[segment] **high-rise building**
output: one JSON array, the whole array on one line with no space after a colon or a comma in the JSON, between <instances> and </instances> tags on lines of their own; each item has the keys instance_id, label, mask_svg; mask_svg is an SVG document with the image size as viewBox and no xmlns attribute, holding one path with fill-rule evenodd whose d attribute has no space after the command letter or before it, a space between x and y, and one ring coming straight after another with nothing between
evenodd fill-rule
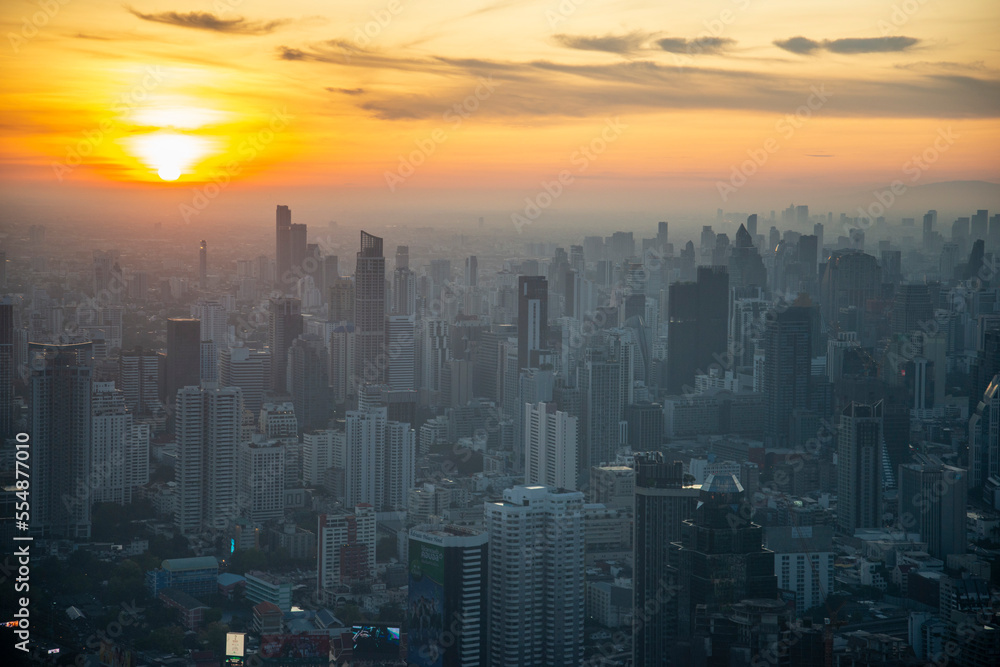
<instances>
[{"instance_id":1,"label":"high-rise building","mask_svg":"<svg viewBox=\"0 0 1000 667\"><path fill-rule=\"evenodd\" d=\"M255 350L244 347L226 347L221 350L219 358L219 384L223 387L235 387L241 389L245 409L256 415L261 409L266 389L270 382L271 365L272 359L270 351L264 350Z\"/></svg>"},{"instance_id":2,"label":"high-rise building","mask_svg":"<svg viewBox=\"0 0 1000 667\"><path fill-rule=\"evenodd\" d=\"M696 283L675 283L669 286L667 366L667 391L672 394L684 394L686 388L693 387L695 374L705 372L716 361L716 357L724 355L727 349L729 284L728 275L724 267L698 267Z\"/></svg>"},{"instance_id":3,"label":"high-rise building","mask_svg":"<svg viewBox=\"0 0 1000 667\"><path fill-rule=\"evenodd\" d=\"M834 565L836 553L833 547L833 527L824 525L809 526L773 526L765 529L766 548L774 554L774 568L778 589L794 592L796 613L803 614L807 611L825 603L834 588Z\"/></svg>"},{"instance_id":4,"label":"high-rise building","mask_svg":"<svg viewBox=\"0 0 1000 667\"><path fill-rule=\"evenodd\" d=\"M661 252L666 248L669 241L668 239L669 225L668 221L659 221L658 224L656 239L657 245Z\"/></svg>"},{"instance_id":5,"label":"high-rise building","mask_svg":"<svg viewBox=\"0 0 1000 667\"><path fill-rule=\"evenodd\" d=\"M366 503L382 511L406 508L406 497L415 480L415 462L416 450L415 433L409 424L387 420L387 407L371 407L363 410L348 411L346 416L344 460L345 472L345 502L349 504Z\"/></svg>"},{"instance_id":6,"label":"high-rise building","mask_svg":"<svg viewBox=\"0 0 1000 667\"><path fill-rule=\"evenodd\" d=\"M950 554L965 554L967 544L965 519L968 488L968 475L965 469L945 465L915 464L899 465L898 490L900 523L909 529L919 533L922 541L927 543L928 554L945 561Z\"/></svg>"},{"instance_id":7,"label":"high-rise building","mask_svg":"<svg viewBox=\"0 0 1000 667\"><path fill-rule=\"evenodd\" d=\"M191 306L191 317L200 321L200 335L202 341L212 341L220 347L227 345L229 341L227 318L227 314L224 307L220 302L212 300L200 300Z\"/></svg>"},{"instance_id":8,"label":"high-rise building","mask_svg":"<svg viewBox=\"0 0 1000 667\"><path fill-rule=\"evenodd\" d=\"M852 535L856 529L881 528L882 504L882 479L883 403L879 401L873 405L852 403L845 408L840 416L837 455L838 494L837 521L841 530Z\"/></svg>"},{"instance_id":9,"label":"high-rise building","mask_svg":"<svg viewBox=\"0 0 1000 667\"><path fill-rule=\"evenodd\" d=\"M288 292L303 273L303 265L307 252L307 226L303 224L292 224L291 219L291 212L288 206L278 205L276 213L276 244L275 285L283 294Z\"/></svg>"},{"instance_id":10,"label":"high-rise building","mask_svg":"<svg viewBox=\"0 0 1000 667\"><path fill-rule=\"evenodd\" d=\"M681 528L684 521L693 517L700 486L685 486L683 464L679 461L667 463L661 451L637 453L634 480L635 502L633 608L636 615L633 619L633 663L635 667L649 667L669 664L677 637L677 571L670 565L669 558L673 543L681 540Z\"/></svg>"},{"instance_id":11,"label":"high-rise building","mask_svg":"<svg viewBox=\"0 0 1000 667\"><path fill-rule=\"evenodd\" d=\"M438 665L442 667L479 667L486 664L486 577L489 534L483 530L453 525L424 524L411 528L409 534L408 629L408 663L412 665Z\"/></svg>"},{"instance_id":12,"label":"high-rise building","mask_svg":"<svg viewBox=\"0 0 1000 667\"><path fill-rule=\"evenodd\" d=\"M622 414L622 399L621 384L622 366L618 359L612 358L603 349L587 349L583 368L580 374L581 390L583 394L585 446L581 448L580 464L582 470L614 460L621 440L620 425Z\"/></svg>"},{"instance_id":13,"label":"high-rise building","mask_svg":"<svg viewBox=\"0 0 1000 667\"><path fill-rule=\"evenodd\" d=\"M387 357L388 363L386 382L392 389L403 390L416 390L415 320L413 315L391 315L386 318Z\"/></svg>"},{"instance_id":14,"label":"high-rise building","mask_svg":"<svg viewBox=\"0 0 1000 667\"><path fill-rule=\"evenodd\" d=\"M996 374L992 379L983 392L969 420L969 487L980 487L992 476L1000 475L1000 374Z\"/></svg>"},{"instance_id":15,"label":"high-rise building","mask_svg":"<svg viewBox=\"0 0 1000 667\"><path fill-rule=\"evenodd\" d=\"M548 330L548 283L544 276L518 276L518 368L520 369L539 366L532 358L532 353L543 349L547 346Z\"/></svg>"},{"instance_id":16,"label":"high-rise building","mask_svg":"<svg viewBox=\"0 0 1000 667\"><path fill-rule=\"evenodd\" d=\"M465 259L465 284L467 287L474 288L478 286L478 261L477 256L473 255Z\"/></svg>"},{"instance_id":17,"label":"high-rise building","mask_svg":"<svg viewBox=\"0 0 1000 667\"><path fill-rule=\"evenodd\" d=\"M490 536L488 560L488 609L487 653L489 667L529 667L537 665L579 665L583 657L583 636L585 611L583 493L539 487L516 486L504 491L503 499L485 503L485 525Z\"/></svg>"},{"instance_id":18,"label":"high-rise building","mask_svg":"<svg viewBox=\"0 0 1000 667\"><path fill-rule=\"evenodd\" d=\"M985 241L988 236L988 210L979 209L971 218L970 231L970 236L972 240L977 240L981 239Z\"/></svg>"},{"instance_id":19,"label":"high-rise building","mask_svg":"<svg viewBox=\"0 0 1000 667\"><path fill-rule=\"evenodd\" d=\"M663 445L663 429L664 421L662 405L658 403L644 402L638 402L626 406L623 412L627 430L627 442L632 451L654 451Z\"/></svg>"},{"instance_id":20,"label":"high-rise building","mask_svg":"<svg viewBox=\"0 0 1000 667\"><path fill-rule=\"evenodd\" d=\"M258 436L255 440L242 443L239 447L239 500L240 516L254 523L280 520L284 514L285 468L285 442L266 439Z\"/></svg>"},{"instance_id":21,"label":"high-rise building","mask_svg":"<svg viewBox=\"0 0 1000 667\"><path fill-rule=\"evenodd\" d=\"M133 414L127 409L123 391L115 389L114 382L94 382L92 400L91 475L90 479L94 488L89 501L128 504L132 502L133 488L148 483L149 449L149 425L133 423Z\"/></svg>"},{"instance_id":22,"label":"high-rise building","mask_svg":"<svg viewBox=\"0 0 1000 667\"><path fill-rule=\"evenodd\" d=\"M175 435L177 442L177 460L175 464L175 478L177 489L174 524L181 533L199 532L204 526L219 531L231 526L238 514L237 481L237 458L242 429L242 396L239 388L225 388L188 386L179 390L176 397Z\"/></svg>"},{"instance_id":23,"label":"high-rise building","mask_svg":"<svg viewBox=\"0 0 1000 667\"><path fill-rule=\"evenodd\" d=\"M922 333L933 317L933 310L928 284L902 284L897 286L892 307L891 323L892 333L907 336Z\"/></svg>"},{"instance_id":24,"label":"high-rise building","mask_svg":"<svg viewBox=\"0 0 1000 667\"><path fill-rule=\"evenodd\" d=\"M376 522L375 509L368 504L357 504L353 513L321 514L318 518L317 541L317 595L324 604L336 603L336 590L341 584L348 583L370 581L375 575Z\"/></svg>"},{"instance_id":25,"label":"high-rise building","mask_svg":"<svg viewBox=\"0 0 1000 667\"><path fill-rule=\"evenodd\" d=\"M811 361L811 312L808 307L792 306L768 319L765 326L765 341L764 392L767 412L765 427L765 434L772 447L788 447L791 428L791 417L797 410L808 410L810 403Z\"/></svg>"},{"instance_id":26,"label":"high-rise building","mask_svg":"<svg viewBox=\"0 0 1000 667\"><path fill-rule=\"evenodd\" d=\"M320 336L313 334L303 334L294 341L288 351L287 384L287 391L292 398L299 431L326 428L331 415L331 404L329 386L329 360L327 346Z\"/></svg>"},{"instance_id":27,"label":"high-rise building","mask_svg":"<svg viewBox=\"0 0 1000 667\"><path fill-rule=\"evenodd\" d=\"M268 348L271 354L271 369L270 388L277 393L286 393L287 387L288 351L292 344L303 332L303 320L301 312L301 300L294 298L283 297L270 299L269 304L268 337Z\"/></svg>"},{"instance_id":28,"label":"high-rise building","mask_svg":"<svg viewBox=\"0 0 1000 667\"><path fill-rule=\"evenodd\" d=\"M416 283L415 274L406 266L401 267L397 266L393 273L392 298L392 314L397 315L416 315Z\"/></svg>"},{"instance_id":29,"label":"high-rise building","mask_svg":"<svg viewBox=\"0 0 1000 667\"><path fill-rule=\"evenodd\" d=\"M13 304L6 302L0 302L0 442L14 436L14 418L13 389L15 348L14 309Z\"/></svg>"},{"instance_id":30,"label":"high-rise building","mask_svg":"<svg viewBox=\"0 0 1000 667\"><path fill-rule=\"evenodd\" d=\"M691 519L685 520L682 529L681 547L677 558L680 583L679 612L679 637L686 638L698 636L704 642L714 642L707 628L710 614L728 611L734 604L746 599L777 599L777 589L773 554L762 546L762 528L750 520L751 511L744 489L734 475L714 474L707 477L699 492L698 502Z\"/></svg>"},{"instance_id":31,"label":"high-rise building","mask_svg":"<svg viewBox=\"0 0 1000 667\"><path fill-rule=\"evenodd\" d=\"M764 289L767 287L767 272L759 252L754 244L752 235L742 223L736 235L735 243L728 259L729 284L731 288L736 288L754 286Z\"/></svg>"},{"instance_id":32,"label":"high-rise building","mask_svg":"<svg viewBox=\"0 0 1000 667\"><path fill-rule=\"evenodd\" d=\"M821 291L821 301L823 321L833 334L843 330L855 330L864 345L865 339L863 334L864 320L868 302L876 297L880 289L881 281L881 271L875 258L857 250L836 250L830 257L822 280ZM842 318L842 313L852 307L857 314L857 321L852 327L850 323Z\"/></svg>"},{"instance_id":33,"label":"high-rise building","mask_svg":"<svg viewBox=\"0 0 1000 667\"><path fill-rule=\"evenodd\" d=\"M205 240L201 240L199 248L199 287L203 290L207 289L207 243Z\"/></svg>"},{"instance_id":34,"label":"high-rise building","mask_svg":"<svg viewBox=\"0 0 1000 667\"><path fill-rule=\"evenodd\" d=\"M151 415L163 408L159 398L160 372L158 356L154 353L137 348L135 350L124 352L119 356L119 365L118 386L122 389L126 407L133 414L137 416Z\"/></svg>"},{"instance_id":35,"label":"high-rise building","mask_svg":"<svg viewBox=\"0 0 1000 667\"><path fill-rule=\"evenodd\" d=\"M208 382L213 383L218 383L218 346L212 340L203 340L200 344L199 366L200 370L200 383Z\"/></svg>"},{"instance_id":36,"label":"high-rise building","mask_svg":"<svg viewBox=\"0 0 1000 667\"><path fill-rule=\"evenodd\" d=\"M33 358L31 376L31 408L32 464L30 470L30 483L32 503L31 528L46 536L79 539L89 539L91 527L91 500L89 496L91 465L92 412L91 368L89 362L92 347L89 342L69 345L31 344L29 351Z\"/></svg>"},{"instance_id":37,"label":"high-rise building","mask_svg":"<svg viewBox=\"0 0 1000 667\"><path fill-rule=\"evenodd\" d=\"M362 384L383 384L385 380L385 272L385 259L383 255L383 239L361 231L361 248L357 255L355 279L355 299L354 314L355 336L355 366L353 370L353 383L356 387Z\"/></svg>"},{"instance_id":38,"label":"high-rise building","mask_svg":"<svg viewBox=\"0 0 1000 667\"><path fill-rule=\"evenodd\" d=\"M353 322L354 314L355 288L352 278L341 278L337 277L328 288L328 309L329 321L336 323Z\"/></svg>"},{"instance_id":39,"label":"high-rise building","mask_svg":"<svg viewBox=\"0 0 1000 667\"><path fill-rule=\"evenodd\" d=\"M167 322L167 346L164 379L165 394L163 398L166 405L173 405L178 389L187 386L197 386L200 382L201 336L199 320L187 318L169 318Z\"/></svg>"},{"instance_id":40,"label":"high-rise building","mask_svg":"<svg viewBox=\"0 0 1000 667\"><path fill-rule=\"evenodd\" d=\"M525 447L525 485L530 486L538 485L573 490L577 489L578 457L577 418L556 409L555 403L540 402L534 405L528 403L525 407L524 437Z\"/></svg>"}]
</instances>

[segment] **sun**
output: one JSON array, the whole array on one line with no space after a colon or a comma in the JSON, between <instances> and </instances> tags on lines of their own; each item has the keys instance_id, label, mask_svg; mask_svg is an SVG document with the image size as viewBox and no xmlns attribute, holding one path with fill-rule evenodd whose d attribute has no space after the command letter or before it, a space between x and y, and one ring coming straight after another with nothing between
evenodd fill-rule
<instances>
[{"instance_id":1,"label":"sun","mask_svg":"<svg viewBox=\"0 0 1000 667\"><path fill-rule=\"evenodd\" d=\"M165 166L158 169L157 173L160 178L165 181L175 181L180 177L181 173L180 169L174 166Z\"/></svg>"}]
</instances>

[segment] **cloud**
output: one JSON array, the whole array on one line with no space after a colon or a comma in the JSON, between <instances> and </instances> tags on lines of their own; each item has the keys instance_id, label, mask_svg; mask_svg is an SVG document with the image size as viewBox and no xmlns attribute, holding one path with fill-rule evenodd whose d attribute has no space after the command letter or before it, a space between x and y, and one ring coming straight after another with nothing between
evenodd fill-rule
<instances>
[{"instance_id":1,"label":"cloud","mask_svg":"<svg viewBox=\"0 0 1000 667\"><path fill-rule=\"evenodd\" d=\"M710 37L704 37L691 40L684 38L663 38L656 41L656 45L664 51L671 53L682 53L692 55L696 55L704 53L711 54L718 54L736 44L736 40L730 38Z\"/></svg>"},{"instance_id":2,"label":"cloud","mask_svg":"<svg viewBox=\"0 0 1000 667\"><path fill-rule=\"evenodd\" d=\"M325 90L332 93L338 93L353 96L360 95L364 93L366 89L360 88L355 88L347 89L349 88L326 87Z\"/></svg>"},{"instance_id":3,"label":"cloud","mask_svg":"<svg viewBox=\"0 0 1000 667\"><path fill-rule=\"evenodd\" d=\"M145 14L127 6L128 11L142 20L188 28L206 30L230 34L253 35L260 35L269 34L279 27L290 22L287 18L269 21L249 21L241 16L230 19L223 19L209 12L194 11L186 13L172 12L163 12L151 14Z\"/></svg>"},{"instance_id":4,"label":"cloud","mask_svg":"<svg viewBox=\"0 0 1000 667\"><path fill-rule=\"evenodd\" d=\"M822 47L821 43L800 36L784 40L775 40L774 43L778 47L790 52L800 54L808 54Z\"/></svg>"},{"instance_id":5,"label":"cloud","mask_svg":"<svg viewBox=\"0 0 1000 667\"><path fill-rule=\"evenodd\" d=\"M475 113L485 118L554 119L561 117L588 117L598 114L652 113L666 110L721 109L770 112L780 117L793 113L806 103L816 85L814 78L732 68L676 67L647 60L631 60L605 63L567 63L549 60L519 61L436 56L392 55L377 51L357 52L347 59L336 43L324 42L298 48L284 46L277 51L281 59L318 66L397 73L420 83L420 94L396 94L389 90L367 90L357 106L376 117L386 119L440 119L443 113L474 91L480 78L491 77L500 87ZM824 80L823 89L832 95L821 114L843 117L903 118L998 118L1000 106L1000 82L994 73L977 76L949 76L944 73L911 72L889 80L864 78L857 72Z\"/></svg>"},{"instance_id":6,"label":"cloud","mask_svg":"<svg viewBox=\"0 0 1000 667\"><path fill-rule=\"evenodd\" d=\"M649 38L650 34L640 31L634 31L623 35L608 34L603 36L592 36L559 34L555 35L555 40L563 46L572 49L613 53L623 55L627 55L642 49L644 44Z\"/></svg>"},{"instance_id":7,"label":"cloud","mask_svg":"<svg viewBox=\"0 0 1000 667\"><path fill-rule=\"evenodd\" d=\"M899 36L868 38L847 38L818 41L799 36L783 40L776 40L772 42L778 47L790 52L802 55L808 55L820 50L826 50L833 53L844 54L887 53L902 52L919 43L920 40L911 37Z\"/></svg>"}]
</instances>

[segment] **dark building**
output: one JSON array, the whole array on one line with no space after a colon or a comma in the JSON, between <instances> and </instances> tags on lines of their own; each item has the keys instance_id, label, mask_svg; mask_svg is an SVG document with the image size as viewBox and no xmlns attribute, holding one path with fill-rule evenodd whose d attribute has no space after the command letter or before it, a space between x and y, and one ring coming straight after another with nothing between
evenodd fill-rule
<instances>
[{"instance_id":1,"label":"dark building","mask_svg":"<svg viewBox=\"0 0 1000 667\"><path fill-rule=\"evenodd\" d=\"M356 387L362 384L381 384L385 383L386 367L384 356L386 344L385 319L385 259L383 255L383 239L361 231L361 246L356 259L354 316L355 332L355 362L353 383Z\"/></svg>"},{"instance_id":2,"label":"dark building","mask_svg":"<svg viewBox=\"0 0 1000 667\"><path fill-rule=\"evenodd\" d=\"M765 346L764 391L766 410L765 437L771 447L786 447L790 445L789 437L793 412L810 409L811 355L811 309L800 306L792 306L768 319L765 326Z\"/></svg>"},{"instance_id":3,"label":"dark building","mask_svg":"<svg viewBox=\"0 0 1000 667\"><path fill-rule=\"evenodd\" d=\"M268 346L271 352L271 390L277 393L286 393L287 387L288 351L292 344L303 332L303 321L301 313L301 303L299 299L284 297L269 300Z\"/></svg>"},{"instance_id":4,"label":"dark building","mask_svg":"<svg viewBox=\"0 0 1000 667\"><path fill-rule=\"evenodd\" d=\"M303 224L292 224L291 219L291 212L288 206L278 205L276 212L276 266L275 283L279 290L285 293L300 276L307 251L307 226Z\"/></svg>"},{"instance_id":5,"label":"dark building","mask_svg":"<svg viewBox=\"0 0 1000 667\"><path fill-rule=\"evenodd\" d=\"M91 536L91 504L89 491L92 487L91 450L92 433L91 388L92 370L89 364L92 351L91 342L68 345L30 344L30 353L33 358L31 376L31 456L30 481L32 509L31 528L46 536L85 540ZM197 373L197 356L194 367Z\"/></svg>"},{"instance_id":6,"label":"dark building","mask_svg":"<svg viewBox=\"0 0 1000 667\"><path fill-rule=\"evenodd\" d=\"M486 583L489 535L484 531L455 525L428 525L415 526L409 532L409 573L407 614L408 664L417 666L464 667L468 665L485 665L487 660Z\"/></svg>"},{"instance_id":7,"label":"dark building","mask_svg":"<svg viewBox=\"0 0 1000 667\"><path fill-rule=\"evenodd\" d=\"M754 286L767 289L767 271L760 256L758 249L754 246L752 236L745 226L741 225L736 235L735 242L728 261L729 283L730 287L735 288Z\"/></svg>"},{"instance_id":8,"label":"dark building","mask_svg":"<svg viewBox=\"0 0 1000 667\"><path fill-rule=\"evenodd\" d=\"M663 409L661 404L645 402L625 406L624 415L627 426L627 442L633 451L649 451L658 450L663 442Z\"/></svg>"},{"instance_id":9,"label":"dark building","mask_svg":"<svg viewBox=\"0 0 1000 667\"><path fill-rule=\"evenodd\" d=\"M669 558L673 543L680 541L682 523L693 516L699 493L697 486L685 486L682 461L665 462L661 451L636 453L635 508L633 609L637 611L633 619L633 667L650 667L671 664L677 639L677 615L678 611L677 572L670 564Z\"/></svg>"},{"instance_id":10,"label":"dark building","mask_svg":"<svg viewBox=\"0 0 1000 667\"><path fill-rule=\"evenodd\" d=\"M681 546L678 555L680 584L679 629L681 638L709 637L709 622L713 614L727 612L734 604L746 599L777 599L777 581L774 571L774 553L762 547L763 529L750 520L751 509L743 488L734 475L710 475L700 489L697 506L692 518L683 522Z\"/></svg>"},{"instance_id":11,"label":"dark building","mask_svg":"<svg viewBox=\"0 0 1000 667\"><path fill-rule=\"evenodd\" d=\"M14 371L14 314L13 305L9 303L0 303L0 444L6 438L14 437L13 387Z\"/></svg>"},{"instance_id":12,"label":"dark building","mask_svg":"<svg viewBox=\"0 0 1000 667\"><path fill-rule=\"evenodd\" d=\"M864 344L868 344L863 335L864 327L863 317L869 300L876 299L881 285L881 271L875 258L857 250L838 250L833 252L827 263L821 286L821 302L823 319L830 332L834 334L840 331L855 330ZM842 321L844 309L855 308L857 320L852 323Z\"/></svg>"},{"instance_id":13,"label":"dark building","mask_svg":"<svg viewBox=\"0 0 1000 667\"><path fill-rule=\"evenodd\" d=\"M288 350L287 391L291 395L299 431L322 429L328 426L332 401L329 386L329 360L327 348L321 337L313 334L303 334L294 341Z\"/></svg>"},{"instance_id":14,"label":"dark building","mask_svg":"<svg viewBox=\"0 0 1000 667\"><path fill-rule=\"evenodd\" d=\"M892 333L909 336L923 333L933 318L933 309L928 284L903 284L897 286L895 293L892 307L891 326Z\"/></svg>"},{"instance_id":15,"label":"dark building","mask_svg":"<svg viewBox=\"0 0 1000 667\"><path fill-rule=\"evenodd\" d=\"M518 365L519 369L532 368L537 367L537 355L531 354L546 348L548 333L548 282L544 276L518 276Z\"/></svg>"},{"instance_id":16,"label":"dark building","mask_svg":"<svg viewBox=\"0 0 1000 667\"><path fill-rule=\"evenodd\" d=\"M200 386L200 369L201 337L200 320L188 318L169 318L167 322L167 345L164 378L165 393L162 399L167 405L174 405L177 391L186 386Z\"/></svg>"},{"instance_id":17,"label":"dark building","mask_svg":"<svg viewBox=\"0 0 1000 667\"><path fill-rule=\"evenodd\" d=\"M693 387L695 375L700 372L707 372L708 368L726 353L728 333L728 305L729 287L728 274L724 267L698 267L697 283L675 283L669 287L667 370L667 391L672 394L684 394L686 387Z\"/></svg>"},{"instance_id":18,"label":"dark building","mask_svg":"<svg viewBox=\"0 0 1000 667\"><path fill-rule=\"evenodd\" d=\"M899 486L899 515L902 525L920 534L922 540L928 544L928 554L945 561L950 554L965 554L967 545L966 530L966 508L968 488L968 475L965 469L942 465L907 464L899 466L898 482Z\"/></svg>"},{"instance_id":19,"label":"dark building","mask_svg":"<svg viewBox=\"0 0 1000 667\"><path fill-rule=\"evenodd\" d=\"M873 405L866 405L853 403L845 408L841 414L838 434L837 465L838 482L837 489L837 518L840 529L852 536L857 529L879 528L881 524L882 508L882 435L883 403L879 401Z\"/></svg>"}]
</instances>

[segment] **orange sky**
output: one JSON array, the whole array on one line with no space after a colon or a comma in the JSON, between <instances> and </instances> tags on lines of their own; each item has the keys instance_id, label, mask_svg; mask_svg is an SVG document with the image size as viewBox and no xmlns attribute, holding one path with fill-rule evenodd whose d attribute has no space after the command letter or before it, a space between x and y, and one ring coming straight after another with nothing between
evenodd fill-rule
<instances>
[{"instance_id":1,"label":"orange sky","mask_svg":"<svg viewBox=\"0 0 1000 667\"><path fill-rule=\"evenodd\" d=\"M920 183L960 180L1000 181L1000 60L996 43L1000 3L971 0L860 1L729 0L673 2L588 0L440 2L383 1L341 2L226 0L169 3L140 0L131 5L93 0L8 1L0 8L3 124L0 156L5 198L16 200L21 189L146 187L173 192L182 203L214 180L230 189L294 187L398 202L430 201L448 191L464 198L538 190L539 183L569 169L578 189L661 207L664 193L690 193L709 205L735 206L756 196L868 187L903 177L906 163L929 148L943 129L957 138L921 172ZM734 183L732 169L772 148L733 195L720 200L720 183Z\"/></svg>"}]
</instances>

